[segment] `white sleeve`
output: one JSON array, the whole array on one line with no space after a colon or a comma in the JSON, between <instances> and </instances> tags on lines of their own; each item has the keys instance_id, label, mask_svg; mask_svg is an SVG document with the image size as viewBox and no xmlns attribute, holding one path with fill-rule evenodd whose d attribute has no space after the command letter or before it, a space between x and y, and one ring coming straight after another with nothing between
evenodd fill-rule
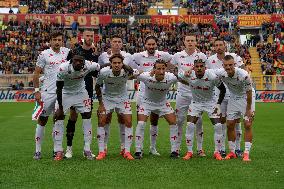
<instances>
[{"instance_id":1,"label":"white sleeve","mask_svg":"<svg viewBox=\"0 0 284 189\"><path fill-rule=\"evenodd\" d=\"M170 73L170 78L169 78L171 82L171 83L175 83L179 80L178 79L174 74Z\"/></svg>"},{"instance_id":2,"label":"white sleeve","mask_svg":"<svg viewBox=\"0 0 284 189\"><path fill-rule=\"evenodd\" d=\"M138 65L134 62L133 56L130 54L128 54L124 59L124 64L129 66L134 69L138 69Z\"/></svg>"},{"instance_id":3,"label":"white sleeve","mask_svg":"<svg viewBox=\"0 0 284 189\"><path fill-rule=\"evenodd\" d=\"M149 79L149 75L148 72L147 72L140 74L137 78L138 80L144 82L148 80Z\"/></svg>"},{"instance_id":4,"label":"white sleeve","mask_svg":"<svg viewBox=\"0 0 284 189\"><path fill-rule=\"evenodd\" d=\"M178 56L176 54L172 56L171 63L172 64L176 66L178 66L178 61L177 60Z\"/></svg>"},{"instance_id":5,"label":"white sleeve","mask_svg":"<svg viewBox=\"0 0 284 189\"><path fill-rule=\"evenodd\" d=\"M252 90L252 83L251 79L247 73L246 76L245 76L243 81L244 83L244 85L245 91L249 91Z\"/></svg>"},{"instance_id":6,"label":"white sleeve","mask_svg":"<svg viewBox=\"0 0 284 189\"><path fill-rule=\"evenodd\" d=\"M37 63L36 61L36 66L37 66L43 69L45 67L46 63L45 55L42 51L38 56Z\"/></svg>"},{"instance_id":7,"label":"white sleeve","mask_svg":"<svg viewBox=\"0 0 284 189\"><path fill-rule=\"evenodd\" d=\"M100 72L97 78L96 83L96 84L101 85L102 85L105 78L103 70L100 70Z\"/></svg>"},{"instance_id":8,"label":"white sleeve","mask_svg":"<svg viewBox=\"0 0 284 189\"><path fill-rule=\"evenodd\" d=\"M103 65L104 64L103 59L102 53L98 58L98 63L99 65Z\"/></svg>"},{"instance_id":9,"label":"white sleeve","mask_svg":"<svg viewBox=\"0 0 284 189\"><path fill-rule=\"evenodd\" d=\"M241 67L244 63L242 59L239 55L235 54L233 54L234 59L235 63L236 68L237 67Z\"/></svg>"},{"instance_id":10,"label":"white sleeve","mask_svg":"<svg viewBox=\"0 0 284 189\"><path fill-rule=\"evenodd\" d=\"M94 62L91 62L90 60L90 69L89 67L90 71L99 71L100 69L100 65L98 63Z\"/></svg>"},{"instance_id":11,"label":"white sleeve","mask_svg":"<svg viewBox=\"0 0 284 189\"><path fill-rule=\"evenodd\" d=\"M64 81L64 79L65 79L68 72L67 71L66 67L63 65L62 64L59 68L59 70L57 74L57 81Z\"/></svg>"},{"instance_id":12,"label":"white sleeve","mask_svg":"<svg viewBox=\"0 0 284 189\"><path fill-rule=\"evenodd\" d=\"M133 65L133 67L138 69L140 66L139 62L137 61L139 58L138 54L139 56L139 54L136 53L132 55L132 61L133 61L131 65Z\"/></svg>"},{"instance_id":13,"label":"white sleeve","mask_svg":"<svg viewBox=\"0 0 284 189\"><path fill-rule=\"evenodd\" d=\"M172 60L173 55L170 54L166 52L163 53L164 61L168 62Z\"/></svg>"}]
</instances>

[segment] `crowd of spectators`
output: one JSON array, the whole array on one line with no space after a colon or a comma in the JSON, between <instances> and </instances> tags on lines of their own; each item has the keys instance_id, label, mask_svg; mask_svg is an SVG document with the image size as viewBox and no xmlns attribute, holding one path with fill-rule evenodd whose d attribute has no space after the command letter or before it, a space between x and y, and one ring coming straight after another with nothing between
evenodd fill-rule
<instances>
[{"instance_id":1,"label":"crowd of spectators","mask_svg":"<svg viewBox=\"0 0 284 189\"><path fill-rule=\"evenodd\" d=\"M257 44L257 50L259 54L261 64L261 68L262 72L264 75L268 75L266 78L267 83L272 81L272 77L268 76L271 75L277 75L279 76L275 78L278 83L284 83L284 77L280 77L280 75L284 76L284 47L282 50L281 47L281 43L283 46L284 42L284 24L278 23L265 23L263 28L262 26L262 28L264 35L264 41ZM273 39L272 43L267 40L268 36L269 36L272 35Z\"/></svg>"},{"instance_id":2,"label":"crowd of spectators","mask_svg":"<svg viewBox=\"0 0 284 189\"><path fill-rule=\"evenodd\" d=\"M95 14L108 14L139 15L143 15L147 14L147 11L150 6L155 6L157 2L162 2L157 0L143 0L139 1L133 0L51 0L47 1L43 0L21 0L20 4L24 5L28 5L29 9L29 13L46 14L62 13ZM279 14L284 13L284 2L281 0L227 0L173 0L175 5L183 8L187 8L189 14L199 14L205 15L209 14L218 15L228 15L251 14L268 14L277 13Z\"/></svg>"}]
</instances>

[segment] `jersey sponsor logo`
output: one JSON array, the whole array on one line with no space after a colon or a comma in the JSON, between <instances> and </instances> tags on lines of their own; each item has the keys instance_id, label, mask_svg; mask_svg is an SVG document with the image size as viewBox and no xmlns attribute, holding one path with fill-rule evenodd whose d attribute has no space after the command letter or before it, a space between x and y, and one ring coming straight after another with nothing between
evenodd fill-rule
<instances>
[{"instance_id":1,"label":"jersey sponsor logo","mask_svg":"<svg viewBox=\"0 0 284 189\"><path fill-rule=\"evenodd\" d=\"M181 63L182 67L183 66L193 67L193 64L189 63Z\"/></svg>"},{"instance_id":2,"label":"jersey sponsor logo","mask_svg":"<svg viewBox=\"0 0 284 189\"><path fill-rule=\"evenodd\" d=\"M199 90L205 90L206 91L210 89L210 87L199 86L195 86L191 85L192 89Z\"/></svg>"},{"instance_id":3,"label":"jersey sponsor logo","mask_svg":"<svg viewBox=\"0 0 284 189\"><path fill-rule=\"evenodd\" d=\"M143 66L146 67L153 67L154 65L154 63L150 62L146 62L148 63L143 63Z\"/></svg>"},{"instance_id":4,"label":"jersey sponsor logo","mask_svg":"<svg viewBox=\"0 0 284 189\"><path fill-rule=\"evenodd\" d=\"M213 59L212 64L215 64L217 62L214 60Z\"/></svg>"}]
</instances>

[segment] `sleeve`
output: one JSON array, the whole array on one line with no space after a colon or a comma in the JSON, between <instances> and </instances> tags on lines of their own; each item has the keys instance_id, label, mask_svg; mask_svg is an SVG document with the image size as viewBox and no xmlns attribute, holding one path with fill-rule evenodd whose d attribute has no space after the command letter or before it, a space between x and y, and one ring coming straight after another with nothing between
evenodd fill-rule
<instances>
[{"instance_id":1,"label":"sleeve","mask_svg":"<svg viewBox=\"0 0 284 189\"><path fill-rule=\"evenodd\" d=\"M206 63L208 60L207 56L203 53L202 52L200 58Z\"/></svg>"},{"instance_id":2,"label":"sleeve","mask_svg":"<svg viewBox=\"0 0 284 189\"><path fill-rule=\"evenodd\" d=\"M171 64L178 66L178 64L177 57L178 57L176 53L175 55L173 55L171 60Z\"/></svg>"},{"instance_id":3,"label":"sleeve","mask_svg":"<svg viewBox=\"0 0 284 189\"><path fill-rule=\"evenodd\" d=\"M138 54L139 56L139 54L136 53L132 55L132 62L133 60L132 64L134 67L138 69L140 66L139 62L137 61L139 58Z\"/></svg>"},{"instance_id":4,"label":"sleeve","mask_svg":"<svg viewBox=\"0 0 284 189\"><path fill-rule=\"evenodd\" d=\"M62 66L61 67L60 65L59 70L57 74L57 81L64 81L64 80L66 77L66 73L67 73L65 68Z\"/></svg>"},{"instance_id":5,"label":"sleeve","mask_svg":"<svg viewBox=\"0 0 284 189\"><path fill-rule=\"evenodd\" d=\"M170 79L171 83L176 83L178 80L178 78L172 73L170 73Z\"/></svg>"},{"instance_id":6,"label":"sleeve","mask_svg":"<svg viewBox=\"0 0 284 189\"><path fill-rule=\"evenodd\" d=\"M99 73L98 77L96 81L96 84L101 85L103 84L104 79L105 79L103 70L102 69Z\"/></svg>"},{"instance_id":7,"label":"sleeve","mask_svg":"<svg viewBox=\"0 0 284 189\"><path fill-rule=\"evenodd\" d=\"M98 63L99 65L103 65L104 64L103 59L103 54L101 54L98 58Z\"/></svg>"},{"instance_id":8,"label":"sleeve","mask_svg":"<svg viewBox=\"0 0 284 189\"><path fill-rule=\"evenodd\" d=\"M135 63L132 55L131 54L127 54L127 56L125 56L124 60L124 64L129 66L134 69L137 69L138 67L136 63Z\"/></svg>"},{"instance_id":9,"label":"sleeve","mask_svg":"<svg viewBox=\"0 0 284 189\"><path fill-rule=\"evenodd\" d=\"M172 60L173 55L170 54L166 52L164 52L163 55L164 61L168 62Z\"/></svg>"},{"instance_id":10,"label":"sleeve","mask_svg":"<svg viewBox=\"0 0 284 189\"><path fill-rule=\"evenodd\" d=\"M249 91L252 90L252 83L251 79L248 74L246 74L243 81L244 83L244 87L245 91Z\"/></svg>"},{"instance_id":11,"label":"sleeve","mask_svg":"<svg viewBox=\"0 0 284 189\"><path fill-rule=\"evenodd\" d=\"M94 62L90 62L90 71L99 71L100 69L100 65L98 63Z\"/></svg>"},{"instance_id":12,"label":"sleeve","mask_svg":"<svg viewBox=\"0 0 284 189\"><path fill-rule=\"evenodd\" d=\"M149 76L148 72L147 72L140 74L137 78L138 80L144 82L144 83L148 80Z\"/></svg>"},{"instance_id":13,"label":"sleeve","mask_svg":"<svg viewBox=\"0 0 284 189\"><path fill-rule=\"evenodd\" d=\"M43 52L41 52L38 57L36 64L36 66L37 66L43 69L44 68L46 64L45 55Z\"/></svg>"},{"instance_id":14,"label":"sleeve","mask_svg":"<svg viewBox=\"0 0 284 189\"><path fill-rule=\"evenodd\" d=\"M234 56L234 62L235 60L236 67L241 67L244 63L242 59L239 55L235 54L234 54L233 58Z\"/></svg>"}]
</instances>

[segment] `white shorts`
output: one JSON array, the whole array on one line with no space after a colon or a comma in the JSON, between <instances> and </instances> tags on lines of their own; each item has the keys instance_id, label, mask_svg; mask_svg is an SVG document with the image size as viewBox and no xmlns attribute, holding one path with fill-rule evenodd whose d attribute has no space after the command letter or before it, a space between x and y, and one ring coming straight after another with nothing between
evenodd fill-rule
<instances>
[{"instance_id":1,"label":"white shorts","mask_svg":"<svg viewBox=\"0 0 284 189\"><path fill-rule=\"evenodd\" d=\"M115 111L120 114L132 114L131 103L128 98L118 99L120 100L115 100L115 98L111 99L112 98L104 98L103 96L103 100L104 106L106 110L106 114L111 113Z\"/></svg>"},{"instance_id":2,"label":"white shorts","mask_svg":"<svg viewBox=\"0 0 284 189\"><path fill-rule=\"evenodd\" d=\"M178 91L176 98L176 112L177 116L179 114L187 114L192 100L192 96L185 96L181 95Z\"/></svg>"},{"instance_id":3,"label":"white shorts","mask_svg":"<svg viewBox=\"0 0 284 189\"><path fill-rule=\"evenodd\" d=\"M174 113L174 111L172 107L171 106L170 102L166 101L164 104L154 105L150 103L145 102L145 100L142 100L139 106L138 110L138 114L140 114L148 116L152 113L154 113L160 116L163 116L169 114Z\"/></svg>"},{"instance_id":4,"label":"white shorts","mask_svg":"<svg viewBox=\"0 0 284 189\"><path fill-rule=\"evenodd\" d=\"M53 94L45 92L42 92L41 95L42 100L44 104L43 105L43 110L40 116L47 117L54 113L55 111L55 106L57 98L57 94Z\"/></svg>"},{"instance_id":5,"label":"white shorts","mask_svg":"<svg viewBox=\"0 0 284 189\"><path fill-rule=\"evenodd\" d=\"M199 102L196 102L192 101L192 102L189 109L189 115L192 116L197 117L201 117L203 112L207 112L207 113L210 119L211 118L218 118L220 117L216 114L214 114L215 106L216 108L216 103L215 101L203 103Z\"/></svg>"},{"instance_id":6,"label":"white shorts","mask_svg":"<svg viewBox=\"0 0 284 189\"><path fill-rule=\"evenodd\" d=\"M231 98L228 102L227 119L228 120L235 120L240 118L245 115L246 111L246 106L247 102L245 97L241 98L237 98L239 99L233 98ZM254 102L252 100L252 104L251 111L254 112L255 110L255 99ZM255 98L254 96L253 98Z\"/></svg>"},{"instance_id":7,"label":"white shorts","mask_svg":"<svg viewBox=\"0 0 284 189\"><path fill-rule=\"evenodd\" d=\"M91 99L88 94L87 91L84 91L80 93L70 94L63 94L62 98L62 102L64 114L66 114L68 110L69 110L71 106L75 108L76 112L79 113L91 112L91 106L92 102Z\"/></svg>"},{"instance_id":8,"label":"white shorts","mask_svg":"<svg viewBox=\"0 0 284 189\"><path fill-rule=\"evenodd\" d=\"M221 104L221 111L222 117L226 117L227 115L228 100L229 99L224 99Z\"/></svg>"}]
</instances>

